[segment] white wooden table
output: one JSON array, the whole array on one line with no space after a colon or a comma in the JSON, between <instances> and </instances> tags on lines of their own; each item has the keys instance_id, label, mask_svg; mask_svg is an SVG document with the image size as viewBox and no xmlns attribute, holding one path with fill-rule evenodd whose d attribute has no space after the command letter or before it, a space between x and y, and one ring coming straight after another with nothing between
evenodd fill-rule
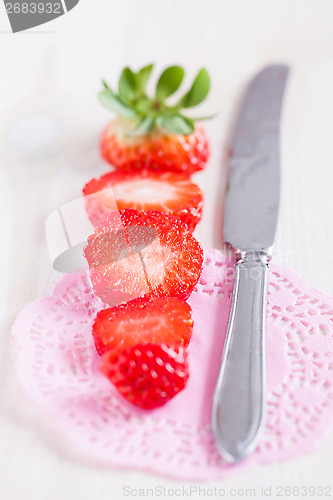
<instances>
[{"instance_id":1,"label":"white wooden table","mask_svg":"<svg viewBox=\"0 0 333 500\"><path fill-rule=\"evenodd\" d=\"M174 62L186 65L188 82L202 65L207 67L212 77L212 92L202 111L219 111L218 117L206 124L211 143L212 155L206 171L195 176L206 196L204 216L196 234L203 245L221 247L222 194L225 187L223 153L238 100L248 79L266 63L287 62L293 70L284 107L281 147L282 169L282 201L275 252L275 260L293 268L314 287L333 295L333 32L332 28L333 6L331 0L177 0L159 1L149 0L97 1L81 0L78 6L65 16L51 23L28 32L11 35L2 2L0 8L0 201L2 275L0 285L1 317L0 500L106 500L124 498L125 488L183 487L183 483L144 473L93 467L70 458L50 443L47 434L37 426L39 411L20 391L13 373L15 349L9 334L16 315L25 304L50 292L60 275L53 271L47 255L44 233L44 219L55 208L78 197L83 183L108 170L98 155L98 137L109 116L99 105L95 97L103 76L115 84L121 68L126 64L136 67L155 61L159 69ZM232 479L208 484L202 488L217 487L225 489L228 496L262 498L262 487L275 498L277 485L332 485L333 436L315 453L286 462L253 469ZM53 144L49 151L38 159L27 159L27 154L16 149L38 147L39 142ZM24 116L33 115L36 135L31 126L27 132ZM233 494L232 487L241 490ZM205 495L194 494L192 499Z\"/></svg>"}]
</instances>

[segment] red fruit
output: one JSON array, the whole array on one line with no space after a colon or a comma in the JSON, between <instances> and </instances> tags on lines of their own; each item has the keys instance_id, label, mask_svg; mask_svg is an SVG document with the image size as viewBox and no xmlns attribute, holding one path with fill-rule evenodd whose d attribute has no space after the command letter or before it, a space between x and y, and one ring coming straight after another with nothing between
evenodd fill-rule
<instances>
[{"instance_id":1,"label":"red fruit","mask_svg":"<svg viewBox=\"0 0 333 500\"><path fill-rule=\"evenodd\" d=\"M162 344L170 347L179 346L187 347L192 333L193 323L191 316L191 308L187 303L177 298L169 298L143 299L139 298L127 303L99 311L93 326L93 336L98 353L102 354L108 350L131 348L149 343Z\"/></svg>"},{"instance_id":2,"label":"red fruit","mask_svg":"<svg viewBox=\"0 0 333 500\"><path fill-rule=\"evenodd\" d=\"M85 203L89 218L96 227L106 216L117 208L121 210L130 208L142 211L155 210L174 215L183 221L192 232L201 218L203 202L202 193L198 186L193 183L187 175L169 172L150 172L145 170L140 172L135 171L124 172L120 171L107 173L98 179L93 179L84 187Z\"/></svg>"},{"instance_id":3,"label":"red fruit","mask_svg":"<svg viewBox=\"0 0 333 500\"><path fill-rule=\"evenodd\" d=\"M175 298L159 298L154 300L138 299L128 303L100 311L95 320L93 327L93 334L97 350L102 356L101 370L125 398L133 404L146 409L161 406L181 391L185 386L188 376L187 354L185 350L190 340L193 324L191 317L191 308L187 303Z\"/></svg>"},{"instance_id":4,"label":"red fruit","mask_svg":"<svg viewBox=\"0 0 333 500\"><path fill-rule=\"evenodd\" d=\"M118 303L131 300L138 297L178 297L184 299L188 297L198 280L202 270L203 252L199 243L189 231L186 225L177 218L157 211L140 212L128 209L121 212L113 212L96 228L94 233L88 237L88 243L84 250L84 255L89 265L90 277L95 293L106 303L112 306Z\"/></svg>"},{"instance_id":5,"label":"red fruit","mask_svg":"<svg viewBox=\"0 0 333 500\"><path fill-rule=\"evenodd\" d=\"M116 113L118 117L111 122L104 132L101 143L101 152L103 157L118 169L140 169L147 168L151 170L166 171L164 170L191 173L203 169L208 158L208 142L203 128L195 119L187 116L187 111L203 102L208 94L210 86L209 74L205 68L201 68L195 78L190 88L177 102L169 103L169 97L180 88L184 75L184 69L179 66L170 66L163 71L157 82L155 90L151 97L147 91L147 85L154 65L147 65L135 73L128 67L124 68L119 79L118 94L104 81L102 91L98 93L101 104Z\"/></svg>"},{"instance_id":6,"label":"red fruit","mask_svg":"<svg viewBox=\"0 0 333 500\"><path fill-rule=\"evenodd\" d=\"M174 134L164 129L154 129L153 131L141 136L127 136L129 126L127 120L117 117L108 125L103 134L101 142L101 153L104 159L116 168L121 170L146 169L161 171L173 171L191 174L204 168L209 156L209 150L208 141L204 129L200 123L196 122L194 131L188 135L182 135ZM134 125L129 122L132 129Z\"/></svg>"},{"instance_id":7,"label":"red fruit","mask_svg":"<svg viewBox=\"0 0 333 500\"><path fill-rule=\"evenodd\" d=\"M115 386L121 395L127 399L132 404L144 409L152 409L162 406L184 389L189 376L187 358L187 353L183 347L173 348L168 348L164 345L146 344L146 345L123 349L116 353L112 351L108 351L103 354L102 359L101 371Z\"/></svg>"}]
</instances>

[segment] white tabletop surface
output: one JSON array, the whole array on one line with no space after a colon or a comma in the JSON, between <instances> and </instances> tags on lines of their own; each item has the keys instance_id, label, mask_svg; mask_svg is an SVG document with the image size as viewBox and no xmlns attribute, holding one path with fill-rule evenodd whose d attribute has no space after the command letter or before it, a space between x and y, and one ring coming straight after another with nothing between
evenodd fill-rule
<instances>
[{"instance_id":1,"label":"white tabletop surface","mask_svg":"<svg viewBox=\"0 0 333 500\"><path fill-rule=\"evenodd\" d=\"M146 473L94 467L73 459L49 443L47 434L39 429L40 412L20 391L13 373L15 346L10 338L10 329L17 314L25 304L50 292L60 276L53 270L47 255L44 233L44 219L55 208L80 196L82 185L92 177L107 171L107 166L98 156L98 137L109 116L97 102L96 96L102 76L114 84L122 67L127 64L136 68L154 61L160 71L167 64L179 63L186 66L188 81L201 66L207 67L212 77L212 92L200 111L207 113L218 111L218 116L206 124L212 152L206 171L194 177L205 193L204 216L195 234L204 246L221 247L222 194L225 187L225 171L223 153L239 98L248 79L265 64L284 61L293 67L284 107L281 144L282 190L281 209L275 249L275 260L294 269L314 287L332 295L333 291L333 20L333 4L331 0L139 0L81 0L78 6L65 16L48 24L23 33L11 34L3 3L0 7L0 205L1 235L0 256L3 267L0 285L1 316L0 453L0 500L107 500L124 498L123 488L153 488L158 485L174 488L187 484ZM233 496L247 498L246 489L256 489L251 498L262 498L261 488L272 487L271 498L276 497L276 486L333 486L332 473L333 436L325 441L317 452L282 463L258 467L227 480L210 483L205 487L219 486L232 496L232 488L241 489ZM36 159L26 152L27 148L43 146L49 141L51 146ZM30 116L28 130L25 119Z\"/></svg>"}]
</instances>

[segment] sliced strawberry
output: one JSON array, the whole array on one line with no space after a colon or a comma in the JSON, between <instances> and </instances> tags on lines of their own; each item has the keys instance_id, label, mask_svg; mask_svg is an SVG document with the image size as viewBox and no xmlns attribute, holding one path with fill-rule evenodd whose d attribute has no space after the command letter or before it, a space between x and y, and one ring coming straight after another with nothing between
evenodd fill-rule
<instances>
[{"instance_id":1,"label":"sliced strawberry","mask_svg":"<svg viewBox=\"0 0 333 500\"><path fill-rule=\"evenodd\" d=\"M130 348L148 343L163 344L170 347L177 346L187 347L192 333L193 323L191 316L191 308L187 303L177 298L170 298L142 299L138 298L128 303L124 303L114 307L102 310L98 314L93 326L93 334L97 350L100 355L111 349Z\"/></svg>"},{"instance_id":2,"label":"sliced strawberry","mask_svg":"<svg viewBox=\"0 0 333 500\"><path fill-rule=\"evenodd\" d=\"M193 324L191 317L191 307L185 302L176 298L158 298L153 300L149 299L139 299L107 309L103 310L98 313L93 326L93 334L97 350L102 357L101 370L127 400L139 407L146 408L154 408L162 405L181 391L185 386L188 376L188 369L186 348L189 343L192 334Z\"/></svg>"},{"instance_id":3,"label":"sliced strawberry","mask_svg":"<svg viewBox=\"0 0 333 500\"><path fill-rule=\"evenodd\" d=\"M192 182L187 175L168 172L150 172L145 170L140 172L135 171L123 172L110 172L97 179L93 179L84 187L85 203L88 215L93 224L97 225L110 213L117 207L121 210L130 208L142 211L155 210L174 215L186 223L190 231L194 230L201 217L203 202L203 198L200 188Z\"/></svg>"},{"instance_id":4,"label":"sliced strawberry","mask_svg":"<svg viewBox=\"0 0 333 500\"><path fill-rule=\"evenodd\" d=\"M189 376L187 358L187 353L183 347L169 348L164 345L152 344L145 344L121 349L116 352L112 350L105 352L102 356L101 371L114 385L122 396L134 405L144 409L152 409L162 406L184 389Z\"/></svg>"},{"instance_id":5,"label":"sliced strawberry","mask_svg":"<svg viewBox=\"0 0 333 500\"><path fill-rule=\"evenodd\" d=\"M148 169L158 171L169 171L182 172L187 174L191 174L197 171L203 170L209 157L209 149L208 140L203 127L200 123L196 123L194 131L187 135L175 134L171 133L166 130L155 130L148 134L140 136L128 137L128 133L133 124L132 122L128 122L122 118L117 118L109 123L102 136L100 147L102 157L117 169L126 170L135 170Z\"/></svg>"},{"instance_id":6,"label":"sliced strawberry","mask_svg":"<svg viewBox=\"0 0 333 500\"><path fill-rule=\"evenodd\" d=\"M84 255L89 265L90 277L95 293L106 303L112 306L121 301L128 301L138 297L172 297L187 298L196 284L202 271L203 252L199 243L189 231L186 225L177 218L157 211L140 212L128 209L121 212L113 212L96 228L94 233L88 237L88 243L84 250Z\"/></svg>"}]
</instances>

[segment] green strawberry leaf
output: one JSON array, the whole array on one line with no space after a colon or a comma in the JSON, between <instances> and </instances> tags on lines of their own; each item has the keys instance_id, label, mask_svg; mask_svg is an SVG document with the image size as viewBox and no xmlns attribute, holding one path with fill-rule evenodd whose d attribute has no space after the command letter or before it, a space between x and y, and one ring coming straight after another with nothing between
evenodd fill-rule
<instances>
[{"instance_id":1,"label":"green strawberry leaf","mask_svg":"<svg viewBox=\"0 0 333 500\"><path fill-rule=\"evenodd\" d=\"M154 66L150 64L142 68L135 74L128 66L122 71L119 83L119 94L115 94L105 81L103 81L104 89L98 95L100 101L103 105L117 114L129 120L135 120L136 125L129 135L136 136L148 134L156 125L175 134L188 135L195 130L195 121L212 117L193 118L184 116L181 111L182 107L189 108L202 102L208 93L210 85L209 75L204 68L199 71L190 89L176 105L167 105L164 101L180 87L184 77L184 69L179 66L170 66L163 71L156 86L156 95L152 98L147 95L147 84Z\"/></svg>"},{"instance_id":2,"label":"green strawberry leaf","mask_svg":"<svg viewBox=\"0 0 333 500\"><path fill-rule=\"evenodd\" d=\"M179 66L172 66L167 68L166 68L159 78L156 88L156 98L163 101L177 90L181 84L184 77L184 69Z\"/></svg>"},{"instance_id":3,"label":"green strawberry leaf","mask_svg":"<svg viewBox=\"0 0 333 500\"><path fill-rule=\"evenodd\" d=\"M155 122L155 117L149 116L144 116L138 123L134 129L127 135L131 136L135 136L144 135L148 133L153 129Z\"/></svg>"},{"instance_id":4,"label":"green strawberry leaf","mask_svg":"<svg viewBox=\"0 0 333 500\"><path fill-rule=\"evenodd\" d=\"M137 75L133 73L129 67L125 67L122 71L119 82L119 94L120 98L126 101L131 102L137 97L138 93L138 86Z\"/></svg>"},{"instance_id":5,"label":"green strawberry leaf","mask_svg":"<svg viewBox=\"0 0 333 500\"><path fill-rule=\"evenodd\" d=\"M215 118L217 115L218 117L218 113L215 113L215 114L203 116L197 117L191 117L190 119L195 122L195 121L199 121L208 120Z\"/></svg>"},{"instance_id":6,"label":"green strawberry leaf","mask_svg":"<svg viewBox=\"0 0 333 500\"><path fill-rule=\"evenodd\" d=\"M99 92L98 96L101 103L107 108L113 111L117 114L125 118L132 119L138 116L136 111L125 103L108 88L106 83L103 82L105 87L106 87L104 91Z\"/></svg>"},{"instance_id":7,"label":"green strawberry leaf","mask_svg":"<svg viewBox=\"0 0 333 500\"><path fill-rule=\"evenodd\" d=\"M141 69L136 73L138 85L138 89L141 96L145 96L146 92L147 83L148 81L153 68L153 64L151 64Z\"/></svg>"},{"instance_id":8,"label":"green strawberry leaf","mask_svg":"<svg viewBox=\"0 0 333 500\"><path fill-rule=\"evenodd\" d=\"M149 114L152 110L152 105L151 101L148 97L144 96L137 100L134 107L137 112L144 115Z\"/></svg>"},{"instance_id":9,"label":"green strawberry leaf","mask_svg":"<svg viewBox=\"0 0 333 500\"><path fill-rule=\"evenodd\" d=\"M166 115L161 115L156 118L156 123L159 127L164 128L171 132L175 134L188 135L193 132L195 128L192 120L183 116L180 114L175 114L171 115L165 114Z\"/></svg>"},{"instance_id":10,"label":"green strawberry leaf","mask_svg":"<svg viewBox=\"0 0 333 500\"><path fill-rule=\"evenodd\" d=\"M210 80L208 72L204 68L199 71L196 77L191 88L188 93L184 95L184 96L179 103L180 107L187 108L195 106L201 103L206 97L209 91L210 85Z\"/></svg>"}]
</instances>

